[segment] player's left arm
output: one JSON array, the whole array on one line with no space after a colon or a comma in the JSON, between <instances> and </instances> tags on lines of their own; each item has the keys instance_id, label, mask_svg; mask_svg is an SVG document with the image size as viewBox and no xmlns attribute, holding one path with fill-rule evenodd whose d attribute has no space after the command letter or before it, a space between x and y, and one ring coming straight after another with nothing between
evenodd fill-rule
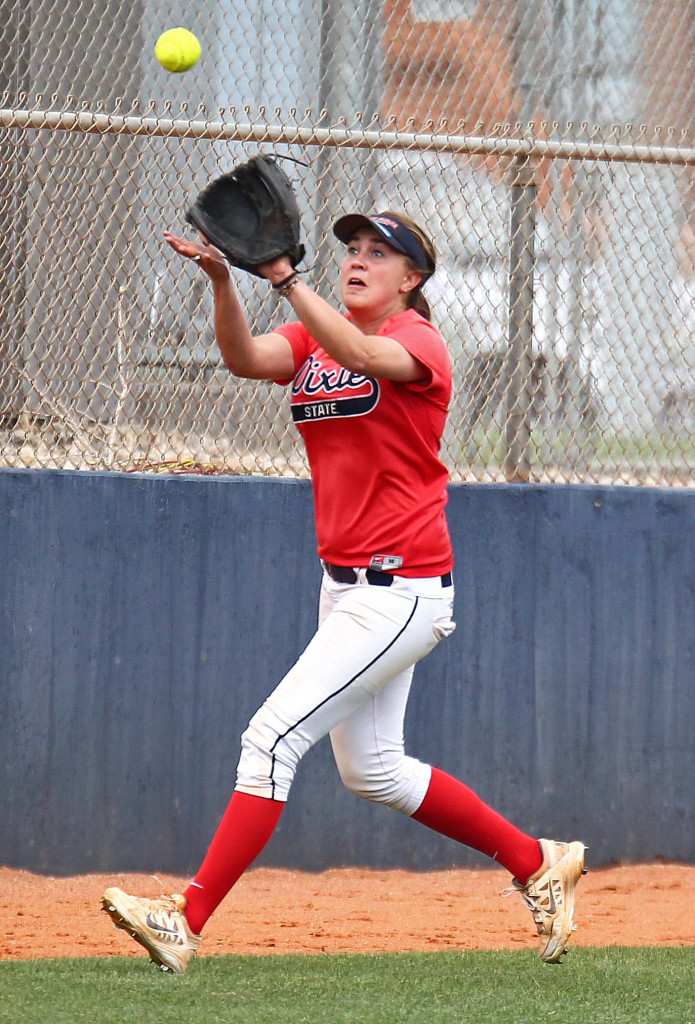
<instances>
[{"instance_id":1,"label":"player's left arm","mask_svg":"<svg viewBox=\"0 0 695 1024\"><path fill-rule=\"evenodd\" d=\"M396 339L380 335L365 335L337 310L299 279L289 294L293 309L308 331L324 350L340 365L355 373L374 378L388 379L403 382L426 382L431 375L427 367L416 358ZM286 268L280 260L259 269L270 281L281 280L293 271L288 260Z\"/></svg>"}]
</instances>

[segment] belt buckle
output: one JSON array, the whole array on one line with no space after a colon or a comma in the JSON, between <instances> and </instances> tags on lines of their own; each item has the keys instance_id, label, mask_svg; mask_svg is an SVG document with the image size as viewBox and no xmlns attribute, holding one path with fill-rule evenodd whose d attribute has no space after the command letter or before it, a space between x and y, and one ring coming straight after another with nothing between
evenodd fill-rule
<instances>
[{"instance_id":1,"label":"belt buckle","mask_svg":"<svg viewBox=\"0 0 695 1024\"><path fill-rule=\"evenodd\" d=\"M394 571L400 569L403 565L403 557L396 555L376 554L371 557L369 565L369 569L379 572Z\"/></svg>"}]
</instances>

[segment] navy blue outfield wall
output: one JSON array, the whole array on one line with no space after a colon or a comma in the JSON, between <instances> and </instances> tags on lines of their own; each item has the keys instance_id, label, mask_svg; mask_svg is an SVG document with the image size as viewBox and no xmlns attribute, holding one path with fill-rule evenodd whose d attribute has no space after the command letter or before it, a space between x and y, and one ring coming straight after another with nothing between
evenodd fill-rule
<instances>
[{"instance_id":1,"label":"navy blue outfield wall","mask_svg":"<svg viewBox=\"0 0 695 1024\"><path fill-rule=\"evenodd\" d=\"M306 482L249 478L157 476L6 470L0 472L0 772L0 863L58 875L90 871L145 870L190 873L199 862L233 787L240 735L254 710L294 660L313 632L320 573L316 557L310 487ZM695 862L695 491L626 488L464 485L450 488L449 514L456 554L456 632L417 668L407 723L408 751L459 776L531 834L582 838L590 845L592 864L660 857ZM342 864L420 869L488 863L482 858L385 808L364 803L342 789L325 739L302 762L285 815L259 863L314 870Z\"/></svg>"}]
</instances>

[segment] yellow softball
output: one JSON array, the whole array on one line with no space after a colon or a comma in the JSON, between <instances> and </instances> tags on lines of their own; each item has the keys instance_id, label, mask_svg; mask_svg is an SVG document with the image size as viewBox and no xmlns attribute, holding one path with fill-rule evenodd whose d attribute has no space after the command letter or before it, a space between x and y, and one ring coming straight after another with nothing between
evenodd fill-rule
<instances>
[{"instance_id":1,"label":"yellow softball","mask_svg":"<svg viewBox=\"0 0 695 1024\"><path fill-rule=\"evenodd\" d=\"M186 71L193 67L200 57L202 52L200 43L194 34L182 27L176 27L163 32L156 41L155 48L155 55L160 64L168 71L177 73Z\"/></svg>"}]
</instances>

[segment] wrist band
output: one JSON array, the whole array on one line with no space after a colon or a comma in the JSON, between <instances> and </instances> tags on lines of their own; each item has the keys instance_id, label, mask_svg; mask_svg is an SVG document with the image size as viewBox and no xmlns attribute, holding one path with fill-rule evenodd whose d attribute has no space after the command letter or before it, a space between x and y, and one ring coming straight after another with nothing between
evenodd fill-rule
<instances>
[{"instance_id":1,"label":"wrist band","mask_svg":"<svg viewBox=\"0 0 695 1024\"><path fill-rule=\"evenodd\" d=\"M295 270L285 278L272 286L274 290L278 291L283 297L287 297L292 288L298 281L299 272Z\"/></svg>"}]
</instances>

